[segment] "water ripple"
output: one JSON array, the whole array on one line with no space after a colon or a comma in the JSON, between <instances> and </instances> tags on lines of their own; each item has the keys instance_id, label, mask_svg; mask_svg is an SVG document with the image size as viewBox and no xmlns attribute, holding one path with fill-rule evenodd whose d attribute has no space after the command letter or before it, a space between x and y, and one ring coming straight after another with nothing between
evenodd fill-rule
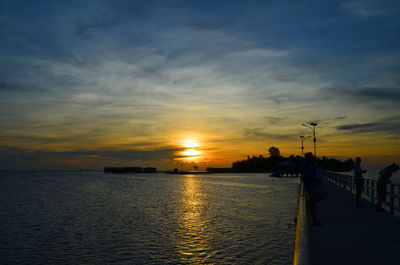
<instances>
[{"instance_id":1,"label":"water ripple","mask_svg":"<svg viewBox=\"0 0 400 265\"><path fill-rule=\"evenodd\" d=\"M273 179L261 174L227 174L182 176L156 174L122 175L109 175L93 172L53 172L13 173L1 172L0 177L0 212L0 264L222 264L289 264L292 259L292 249L294 237L293 217L295 216L298 179Z\"/></svg>"}]
</instances>

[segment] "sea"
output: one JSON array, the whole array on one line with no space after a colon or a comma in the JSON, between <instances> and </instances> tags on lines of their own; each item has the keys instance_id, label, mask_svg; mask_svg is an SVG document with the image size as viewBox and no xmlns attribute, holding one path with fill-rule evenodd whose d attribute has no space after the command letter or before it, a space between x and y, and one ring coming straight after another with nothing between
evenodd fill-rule
<instances>
[{"instance_id":1,"label":"sea","mask_svg":"<svg viewBox=\"0 0 400 265\"><path fill-rule=\"evenodd\" d=\"M296 215L299 184L299 178L273 178L266 174L213 174L191 175L155 174L106 174L102 172L0 172L0 264L269 264L291 264L293 259L295 232L294 220Z\"/></svg>"},{"instance_id":2,"label":"sea","mask_svg":"<svg viewBox=\"0 0 400 265\"><path fill-rule=\"evenodd\" d=\"M377 179L378 179L379 175L379 172L384 168L362 168L363 170L367 170L366 171L363 175L364 178ZM394 172L390 180L392 183L400 185L400 171L396 171L398 172ZM354 176L354 172L352 171L348 171L350 172L345 172L341 173L344 174Z\"/></svg>"}]
</instances>

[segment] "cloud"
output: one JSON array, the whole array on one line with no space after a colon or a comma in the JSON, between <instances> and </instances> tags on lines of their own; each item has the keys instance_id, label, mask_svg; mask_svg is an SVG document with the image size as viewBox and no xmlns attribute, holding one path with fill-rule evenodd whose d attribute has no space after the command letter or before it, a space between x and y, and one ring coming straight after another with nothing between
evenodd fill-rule
<instances>
[{"instance_id":1,"label":"cloud","mask_svg":"<svg viewBox=\"0 0 400 265\"><path fill-rule=\"evenodd\" d=\"M363 100L380 101L387 102L398 103L398 98L400 98L400 87L398 88L382 88L360 87L355 87L353 88L344 88L340 90L340 89L336 91L345 95L347 95L354 98L359 98Z\"/></svg>"},{"instance_id":2,"label":"cloud","mask_svg":"<svg viewBox=\"0 0 400 265\"><path fill-rule=\"evenodd\" d=\"M400 98L400 87L376 87L353 85L344 85L342 86L328 87L321 89L321 93L320 98L326 100L335 100L340 99L345 101L356 102L363 105L379 104L381 106L396 108L398 104L398 98Z\"/></svg>"},{"instance_id":3,"label":"cloud","mask_svg":"<svg viewBox=\"0 0 400 265\"><path fill-rule=\"evenodd\" d=\"M392 135L396 137L396 138L400 136L400 116L393 116L395 117L390 117L373 122L365 123L354 123L341 125L336 127L337 130L344 131L348 131L352 133L358 134L365 133L371 133L378 134L382 136Z\"/></svg>"},{"instance_id":4,"label":"cloud","mask_svg":"<svg viewBox=\"0 0 400 265\"><path fill-rule=\"evenodd\" d=\"M263 130L259 128L248 128L250 129L245 129L243 135L246 137L244 138L257 139L261 138L264 139L280 139L280 140L284 139L284 140L296 138L294 137L297 137L292 134L294 133L270 133Z\"/></svg>"},{"instance_id":5,"label":"cloud","mask_svg":"<svg viewBox=\"0 0 400 265\"><path fill-rule=\"evenodd\" d=\"M174 148L175 149L168 149L146 150L125 150L103 151L99 152L99 156L100 155L107 158L120 160L127 161L133 160L150 161L165 159L170 159L174 157L176 152L182 149L178 149Z\"/></svg>"},{"instance_id":6,"label":"cloud","mask_svg":"<svg viewBox=\"0 0 400 265\"><path fill-rule=\"evenodd\" d=\"M5 83L4 81L0 80L0 90L12 90L10 87L10 85Z\"/></svg>"},{"instance_id":7,"label":"cloud","mask_svg":"<svg viewBox=\"0 0 400 265\"><path fill-rule=\"evenodd\" d=\"M338 130L347 130L361 132L367 132L376 131L377 128L382 129L382 127L383 127L381 123L366 123L362 124L350 124L338 126L337 127Z\"/></svg>"},{"instance_id":8,"label":"cloud","mask_svg":"<svg viewBox=\"0 0 400 265\"><path fill-rule=\"evenodd\" d=\"M89 164L93 165L97 165L97 168L115 164L128 165L131 163L148 163L166 160L171 160L176 157L175 153L182 150L178 148L169 148L149 150L81 150L57 152L41 150L30 151L25 149L13 147L0 146L0 170L13 169L11 170L19 169L23 170L30 169L45 169L51 167L57 166L62 169L66 169L71 168L71 161L74 167L84 167Z\"/></svg>"},{"instance_id":9,"label":"cloud","mask_svg":"<svg viewBox=\"0 0 400 265\"><path fill-rule=\"evenodd\" d=\"M269 124L273 125L278 124L286 120L288 118L284 117L278 117L270 116L266 116L265 118L269 123Z\"/></svg>"},{"instance_id":10,"label":"cloud","mask_svg":"<svg viewBox=\"0 0 400 265\"><path fill-rule=\"evenodd\" d=\"M75 24L75 33L79 38L86 39L90 38L90 33L93 31L100 30L104 30L113 26L116 26L121 19L115 16L111 16L105 12L105 10L99 15L93 15L89 17L84 20L82 19L78 19Z\"/></svg>"},{"instance_id":11,"label":"cloud","mask_svg":"<svg viewBox=\"0 0 400 265\"><path fill-rule=\"evenodd\" d=\"M349 1L341 4L342 10L357 17L363 18L384 17L382 16L398 15L400 12L400 5L398 1L394 0L381 1L377 0L364 0L362 1Z\"/></svg>"}]
</instances>

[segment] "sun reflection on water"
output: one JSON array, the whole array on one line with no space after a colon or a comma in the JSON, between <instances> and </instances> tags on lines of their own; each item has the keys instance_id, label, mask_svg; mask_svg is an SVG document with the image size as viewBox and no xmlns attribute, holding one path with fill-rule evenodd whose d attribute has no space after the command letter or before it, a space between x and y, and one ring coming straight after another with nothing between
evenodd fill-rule
<instances>
[{"instance_id":1,"label":"sun reflection on water","mask_svg":"<svg viewBox=\"0 0 400 265\"><path fill-rule=\"evenodd\" d=\"M181 205L181 213L179 223L179 245L178 245L181 261L184 263L196 264L204 262L207 255L211 248L210 241L211 243L211 237L210 228L207 223L206 208L207 204L202 191L202 186L195 175L184 176L184 188L182 192Z\"/></svg>"}]
</instances>

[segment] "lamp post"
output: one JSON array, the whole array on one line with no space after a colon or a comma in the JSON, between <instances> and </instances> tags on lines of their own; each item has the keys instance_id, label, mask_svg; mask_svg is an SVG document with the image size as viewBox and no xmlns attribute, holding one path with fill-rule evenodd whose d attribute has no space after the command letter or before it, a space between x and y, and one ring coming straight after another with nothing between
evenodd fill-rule
<instances>
[{"instance_id":1,"label":"lamp post","mask_svg":"<svg viewBox=\"0 0 400 265\"><path fill-rule=\"evenodd\" d=\"M303 136L299 136L301 140L301 146L302 156L304 156L304 148L303 144L306 139L312 137L310 136L305 137Z\"/></svg>"},{"instance_id":2,"label":"lamp post","mask_svg":"<svg viewBox=\"0 0 400 265\"><path fill-rule=\"evenodd\" d=\"M315 128L318 124L316 123L311 122L313 123L309 123L309 125L303 124L302 125L312 130L313 134L314 150L314 156L316 159L316 143ZM310 125L312 126L309 126Z\"/></svg>"}]
</instances>

